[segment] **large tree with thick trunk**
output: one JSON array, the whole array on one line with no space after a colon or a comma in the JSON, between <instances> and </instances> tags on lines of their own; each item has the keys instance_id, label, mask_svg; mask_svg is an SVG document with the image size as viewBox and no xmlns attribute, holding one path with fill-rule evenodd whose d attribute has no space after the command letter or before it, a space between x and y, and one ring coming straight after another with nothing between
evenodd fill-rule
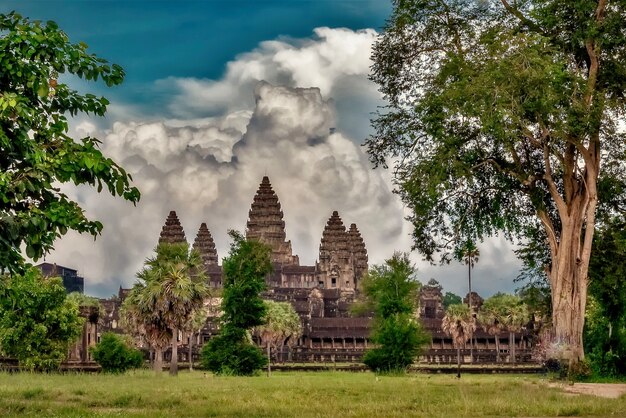
<instances>
[{"instance_id":1,"label":"large tree with thick trunk","mask_svg":"<svg viewBox=\"0 0 626 418\"><path fill-rule=\"evenodd\" d=\"M588 280L588 271L599 191L605 177L622 174L625 141L619 125L623 121L626 75L626 1L556 0L542 1L394 0L394 11L374 48L372 75L389 104L373 122L376 132L366 143L373 161L379 165L393 164L399 193L412 210L415 247L432 260L437 253L447 258L462 242L502 232L509 238L522 237L531 231L543 235L549 256L546 268L552 292L554 338L568 347L574 361L583 357L582 335Z\"/></svg>"}]
</instances>

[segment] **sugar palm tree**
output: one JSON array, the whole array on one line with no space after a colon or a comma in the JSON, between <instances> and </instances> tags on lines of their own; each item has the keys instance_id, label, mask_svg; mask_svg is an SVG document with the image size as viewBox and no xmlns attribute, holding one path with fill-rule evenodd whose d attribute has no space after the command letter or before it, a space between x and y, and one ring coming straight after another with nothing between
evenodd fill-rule
<instances>
[{"instance_id":1,"label":"sugar palm tree","mask_svg":"<svg viewBox=\"0 0 626 418\"><path fill-rule=\"evenodd\" d=\"M153 369L158 373L162 372L163 355L163 351L171 339L171 331L159 315L155 315L153 309L145 303L145 298L142 296L146 285L143 283L136 283L131 290L125 299L120 311L120 316L122 323L122 327L134 336L149 345L154 351Z\"/></svg>"},{"instance_id":2,"label":"sugar palm tree","mask_svg":"<svg viewBox=\"0 0 626 418\"><path fill-rule=\"evenodd\" d=\"M529 314L527 306L523 303L519 297L513 295L499 293L485 300L481 309L480 317L481 321L490 333L498 334L505 328L509 333L510 362L515 363L515 358L516 354L515 333L519 332L529 320ZM499 339L496 335L496 347L499 356Z\"/></svg>"},{"instance_id":3,"label":"sugar palm tree","mask_svg":"<svg viewBox=\"0 0 626 418\"><path fill-rule=\"evenodd\" d=\"M283 302L265 301L266 309L265 322L263 325L257 326L254 330L266 347L268 359L268 376L271 376L271 348L280 345L282 347L286 340L295 340L301 335L302 331L300 318L291 304L287 302Z\"/></svg>"},{"instance_id":4,"label":"sugar palm tree","mask_svg":"<svg viewBox=\"0 0 626 418\"><path fill-rule=\"evenodd\" d=\"M201 258L196 251L189 252L188 244L184 243L176 244L162 243L157 246L156 256L146 260L144 268L136 275L140 282L133 288L134 295L129 304L135 305L128 310L132 318L143 327L146 334L150 329L155 335L155 339L151 341L155 350L155 370L160 371L162 354L161 339L165 331L169 331L171 341L172 355L170 366L170 374L177 375L178 345L178 333L189 321L194 312L202 308L204 300L208 293L208 288ZM156 334L161 335L157 340Z\"/></svg>"},{"instance_id":5,"label":"sugar palm tree","mask_svg":"<svg viewBox=\"0 0 626 418\"><path fill-rule=\"evenodd\" d=\"M510 360L512 363L516 363L516 349L515 334L521 331L525 325L529 322L530 318L529 311L527 305L523 303L520 298L516 296L512 296L509 300L504 321L505 326L509 332Z\"/></svg>"},{"instance_id":6,"label":"sugar palm tree","mask_svg":"<svg viewBox=\"0 0 626 418\"><path fill-rule=\"evenodd\" d=\"M478 261L480 254L480 252L473 241L469 240L464 242L457 252L456 256L459 260L464 262L468 267L468 306L470 309L472 318L474 321L475 315L472 299L472 270L474 266ZM470 343L471 357L473 362L473 335L469 335Z\"/></svg>"},{"instance_id":7,"label":"sugar palm tree","mask_svg":"<svg viewBox=\"0 0 626 418\"><path fill-rule=\"evenodd\" d=\"M453 344L457 349L457 377L460 377L460 351L461 345L464 345L474 329L475 329L475 322L472 316L471 311L467 305L461 304L454 304L447 307L442 323L442 328L444 332L451 336L452 336Z\"/></svg>"},{"instance_id":8,"label":"sugar palm tree","mask_svg":"<svg viewBox=\"0 0 626 418\"><path fill-rule=\"evenodd\" d=\"M496 348L496 362L499 362L500 358L500 340L499 336L502 331L503 325L502 321L501 309L497 304L497 300L492 297L485 300L478 314L478 320L488 334L494 336Z\"/></svg>"},{"instance_id":9,"label":"sugar palm tree","mask_svg":"<svg viewBox=\"0 0 626 418\"><path fill-rule=\"evenodd\" d=\"M194 312L189 319L184 328L189 335L188 353L189 363L189 371L193 370L193 342L195 337L199 335L202 329L205 325L207 320L208 314L208 309L205 305L203 307Z\"/></svg>"}]
</instances>

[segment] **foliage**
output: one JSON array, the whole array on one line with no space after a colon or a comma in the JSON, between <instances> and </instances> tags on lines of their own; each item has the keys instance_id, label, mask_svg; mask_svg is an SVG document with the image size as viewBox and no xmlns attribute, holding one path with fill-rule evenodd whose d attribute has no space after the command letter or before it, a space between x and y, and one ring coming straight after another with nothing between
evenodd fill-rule
<instances>
[{"instance_id":1,"label":"foliage","mask_svg":"<svg viewBox=\"0 0 626 418\"><path fill-rule=\"evenodd\" d=\"M79 204L60 191L58 184L71 182L76 185L86 184L97 187L99 191L105 186L112 195L118 195L132 202L138 202L139 191L128 184L131 178L122 167L103 155L98 148L99 141L95 138L87 137L75 140L68 135L68 114L72 116L83 113L101 116L105 114L108 102L105 98L87 94L82 95L58 79L68 79L68 73L86 80L102 79L108 86L120 84L124 76L123 68L88 53L85 43L72 44L54 22L30 21L15 13L0 15L0 270L23 271L24 261L19 249L24 245L27 257L38 259L52 249L54 240L70 230L89 233L95 237L102 229L102 223L87 218Z\"/></svg>"},{"instance_id":2,"label":"foliage","mask_svg":"<svg viewBox=\"0 0 626 418\"><path fill-rule=\"evenodd\" d=\"M101 366L103 371L113 373L122 373L128 370L141 367L143 363L143 356L141 352L130 345L126 339L119 335L109 332L102 334L100 341L96 346L91 348L91 350L94 360Z\"/></svg>"},{"instance_id":3,"label":"foliage","mask_svg":"<svg viewBox=\"0 0 626 418\"><path fill-rule=\"evenodd\" d=\"M626 376L626 267L623 261L626 257L626 226L623 220L613 219L604 226L596 235L590 266L589 302L587 309L587 319L585 327L585 346L593 371L600 376Z\"/></svg>"},{"instance_id":4,"label":"foliage","mask_svg":"<svg viewBox=\"0 0 626 418\"><path fill-rule=\"evenodd\" d=\"M626 73L626 38L623 32L626 2L540 0L490 2L463 0L395 0L393 13L373 50L372 77L389 103L373 122L376 133L366 141L371 158L379 166L393 160L397 190L412 212L415 247L430 260L440 253L445 261L463 244L502 231L507 238L535 236L549 254L548 272L554 299L552 319L556 338L572 346L578 358L582 358L582 334L588 264L595 225L595 212L604 187L623 177L626 142L618 124L624 120ZM623 197L625 188L612 186L612 192Z\"/></svg>"},{"instance_id":5,"label":"foliage","mask_svg":"<svg viewBox=\"0 0 626 418\"><path fill-rule=\"evenodd\" d=\"M264 324L254 328L254 330L260 337L262 342L274 347L281 346L288 340L293 342L302 334L302 327L300 319L292 304L287 302L264 301L266 308L266 313L264 317Z\"/></svg>"},{"instance_id":6,"label":"foliage","mask_svg":"<svg viewBox=\"0 0 626 418\"><path fill-rule=\"evenodd\" d=\"M479 314L479 318L482 324L487 328L494 326L511 331L517 332L528 323L530 319L527 306L523 302L520 297L511 294L497 293L484 301Z\"/></svg>"},{"instance_id":7,"label":"foliage","mask_svg":"<svg viewBox=\"0 0 626 418\"><path fill-rule=\"evenodd\" d=\"M249 330L255 327L263 325L266 312L266 306L259 294L265 287L265 276L273 270L270 257L270 248L266 245L256 241L248 241L239 233L235 231L228 231L233 240L228 257L223 260L224 282L222 305L222 324L220 334L212 339L203 347L201 361L207 369L219 374L250 375L265 366L267 361L258 347L254 346L249 337Z\"/></svg>"},{"instance_id":8,"label":"foliage","mask_svg":"<svg viewBox=\"0 0 626 418\"><path fill-rule=\"evenodd\" d=\"M60 278L43 278L39 270L31 267L24 274L5 275L0 278L0 351L6 355L18 359L20 366L30 370L56 370L66 357L70 345L80 336L84 319L79 316L77 304L68 299Z\"/></svg>"},{"instance_id":9,"label":"foliage","mask_svg":"<svg viewBox=\"0 0 626 418\"><path fill-rule=\"evenodd\" d=\"M384 264L375 266L370 270L362 282L362 289L364 296L375 313L375 317L371 339L378 346L366 352L363 361L370 369L380 372L402 371L411 365L426 343L430 342L430 337L415 317L415 304L419 287L419 283L414 279L415 269L408 258L408 254L395 253Z\"/></svg>"},{"instance_id":10,"label":"foliage","mask_svg":"<svg viewBox=\"0 0 626 418\"><path fill-rule=\"evenodd\" d=\"M458 348L465 344L470 337L472 331L475 330L475 322L471 312L469 306L465 304L451 304L446 310L445 315L442 321L442 330L449 335L452 336L454 346Z\"/></svg>"},{"instance_id":11,"label":"foliage","mask_svg":"<svg viewBox=\"0 0 626 418\"><path fill-rule=\"evenodd\" d=\"M451 292L446 292L443 297L442 300L442 304L445 311L450 305L458 304L462 304L463 302L462 298L459 296Z\"/></svg>"},{"instance_id":12,"label":"foliage","mask_svg":"<svg viewBox=\"0 0 626 418\"><path fill-rule=\"evenodd\" d=\"M372 370L378 372L389 372L404 371L412 364L423 349L430 341L430 336L412 314L404 313L395 313L383 319L377 320L371 338L379 347L366 351L362 361Z\"/></svg>"},{"instance_id":13,"label":"foliage","mask_svg":"<svg viewBox=\"0 0 626 418\"><path fill-rule=\"evenodd\" d=\"M211 339L203 347L201 353L201 363L204 368L217 374L224 375L249 376L254 374L267 365L268 360L260 349L255 346L247 334L237 329L226 328L221 331L219 335Z\"/></svg>"},{"instance_id":14,"label":"foliage","mask_svg":"<svg viewBox=\"0 0 626 418\"><path fill-rule=\"evenodd\" d=\"M172 339L173 358L170 371L174 375L177 371L177 338L178 330L185 329L195 312L203 308L204 299L208 294L208 287L201 257L195 250L189 251L188 243L160 243L156 249L156 256L146 260L145 266L137 275L138 281L124 302L126 322L134 331L146 336L150 344L158 351L164 347L167 336ZM160 370L160 363L155 361L155 369Z\"/></svg>"}]
</instances>

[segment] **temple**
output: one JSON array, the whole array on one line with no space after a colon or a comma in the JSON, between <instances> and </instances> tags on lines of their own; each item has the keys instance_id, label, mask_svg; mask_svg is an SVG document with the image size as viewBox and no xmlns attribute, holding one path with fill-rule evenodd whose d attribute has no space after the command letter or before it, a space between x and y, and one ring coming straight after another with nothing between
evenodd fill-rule
<instances>
[{"instance_id":1,"label":"temple","mask_svg":"<svg viewBox=\"0 0 626 418\"><path fill-rule=\"evenodd\" d=\"M298 255L293 254L292 244L287 238L285 223L279 199L268 178L264 176L254 197L248 215L246 238L263 242L271 248L271 259L274 269L266 278L267 289L261 296L267 300L290 302L301 318L303 334L287 348L289 353L275 352L282 360L305 361L359 361L368 347L372 313L357 317L350 315L350 307L358 293L359 285L368 268L368 255L364 239L353 222L347 230L337 210L333 211L321 232L318 258L314 265L306 266L300 264ZM427 361L438 363L454 362L456 351L453 346L451 337L443 333L441 327L444 311L440 286L435 280L421 287L416 314L432 335L430 348L422 358ZM201 223L192 247L201 256L211 288L222 288L223 274L213 238L206 223ZM478 327L470 344L474 351L468 350L476 360L495 361L501 356L493 350L498 346L503 353L507 353L509 334L503 331L494 335ZM170 211L159 236L158 243L187 243L185 234L175 211ZM219 331L219 309L211 309L205 327L199 335L181 337L181 345L187 344L194 337L195 357L204 343ZM119 332L119 307L128 290L120 288L119 297L104 301L103 329ZM514 343L518 346L517 355L521 361L529 360L528 340L523 333L516 333ZM472 301L476 311L480 309L482 298L473 292ZM186 361L187 350L179 350L179 355ZM214 308L220 304L218 299L207 303Z\"/></svg>"}]
</instances>

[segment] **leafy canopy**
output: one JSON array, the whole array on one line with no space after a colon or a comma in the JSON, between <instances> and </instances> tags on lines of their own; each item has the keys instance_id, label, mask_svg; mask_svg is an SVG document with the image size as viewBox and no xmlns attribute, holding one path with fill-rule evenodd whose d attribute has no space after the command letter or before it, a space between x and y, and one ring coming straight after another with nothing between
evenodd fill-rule
<instances>
[{"instance_id":1,"label":"leafy canopy","mask_svg":"<svg viewBox=\"0 0 626 418\"><path fill-rule=\"evenodd\" d=\"M36 260L52 249L54 240L70 230L90 233L95 237L102 229L102 223L87 218L79 204L60 191L59 183L89 184L101 191L104 187L113 195L118 195L132 202L138 202L140 192L129 184L131 178L124 169L100 152L98 139L90 137L74 139L68 135L68 115L74 116L81 113L103 116L109 102L103 97L79 93L60 80L70 80L69 74L94 82L100 78L109 86L120 84L125 76L122 68L87 52L87 46L83 43L73 44L54 22L30 21L16 13L0 14L0 270L19 271L25 263L19 249L24 246L27 256Z\"/></svg>"},{"instance_id":2,"label":"leafy canopy","mask_svg":"<svg viewBox=\"0 0 626 418\"><path fill-rule=\"evenodd\" d=\"M540 218L554 244L559 242L562 219L575 214L593 225L597 176L601 190L604 179L622 176L626 141L617 124L624 119L624 91L626 87L626 35L623 31L626 1L601 2L586 0L515 1L431 0L394 0L394 11L374 49L372 75L389 104L373 122L376 132L367 142L369 154L377 165L393 164L399 193L412 210L415 247L431 259L439 252L447 260L464 241L503 231L509 236L520 236L538 228ZM623 194L624 187L613 187L614 192Z\"/></svg>"},{"instance_id":3,"label":"leafy canopy","mask_svg":"<svg viewBox=\"0 0 626 418\"><path fill-rule=\"evenodd\" d=\"M141 367L143 363L143 353L132 346L130 342L122 336L109 332L102 334L100 341L96 346L91 348L91 350L94 360L101 366L103 371L111 373L122 373L128 370Z\"/></svg>"},{"instance_id":4,"label":"leafy canopy","mask_svg":"<svg viewBox=\"0 0 626 418\"><path fill-rule=\"evenodd\" d=\"M408 254L396 253L383 264L375 266L370 270L362 282L362 290L368 307L375 312L375 317L370 340L378 346L366 352L363 361L370 369L380 372L402 371L411 365L426 344L430 341L430 337L415 316L417 296L420 284L415 279L415 269L408 258Z\"/></svg>"},{"instance_id":5,"label":"leafy canopy","mask_svg":"<svg viewBox=\"0 0 626 418\"><path fill-rule=\"evenodd\" d=\"M30 370L55 370L66 357L70 346L81 334L84 319L79 316L78 305L67 297L60 278L44 278L38 269L30 268L22 275L4 275L0 277L0 352L7 356L18 359L20 366Z\"/></svg>"},{"instance_id":6,"label":"leafy canopy","mask_svg":"<svg viewBox=\"0 0 626 418\"><path fill-rule=\"evenodd\" d=\"M239 233L235 231L228 231L233 240L228 257L223 260L223 269L225 274L222 306L221 327L220 334L209 341L202 349L201 361L205 368L219 374L251 375L266 365L267 361L260 349L253 344L250 334L250 329L264 325L267 308L259 293L266 288L265 277L272 272L271 249L265 244L255 241L248 241Z\"/></svg>"}]
</instances>

